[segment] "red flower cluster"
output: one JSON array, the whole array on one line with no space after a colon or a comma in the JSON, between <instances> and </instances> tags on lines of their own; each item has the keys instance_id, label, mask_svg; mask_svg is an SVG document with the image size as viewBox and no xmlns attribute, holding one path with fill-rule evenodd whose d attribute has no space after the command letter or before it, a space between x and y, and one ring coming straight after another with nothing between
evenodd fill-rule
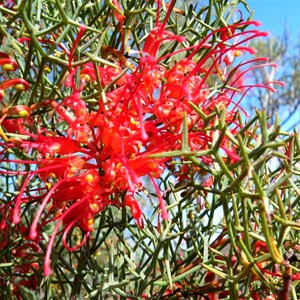
<instances>
[{"instance_id":1,"label":"red flower cluster","mask_svg":"<svg viewBox=\"0 0 300 300\"><path fill-rule=\"evenodd\" d=\"M1 257L1 261L4 265L6 262L8 266L13 262L12 275L9 280L12 287L12 293L15 297L15 299L23 299L20 290L25 287L34 290L38 288L37 270L39 269L39 264L35 260L35 256L32 254L41 253L41 250L37 243L29 239L26 235L27 229L23 226L19 226L19 232L25 236L25 241L22 245L18 245L18 239L17 237L13 243L14 238L12 234L7 234L7 231L2 228L1 229L4 233L0 239L0 248L2 252L7 254ZM2 287L7 284L7 280L6 276L0 275L0 286ZM11 250L12 243L14 245L14 249Z\"/></svg>"},{"instance_id":2,"label":"red flower cluster","mask_svg":"<svg viewBox=\"0 0 300 300\"><path fill-rule=\"evenodd\" d=\"M66 52L69 58L69 75L65 83L70 89L70 94L67 98L59 100L47 100L38 105L50 108L66 131L61 134L40 126L37 131L30 130L34 117L29 114L37 107L15 106L1 109L1 122L4 129L0 132L4 142L0 144L4 150L15 146L24 152L35 150L36 160L1 159L8 163L32 166L25 171L16 172L1 170L3 174L24 174L25 178L19 193L11 204L7 205L2 214L16 224L21 221L22 206L32 200L39 205L30 229L29 237L35 241L46 224L55 223L46 253L44 272L46 276L51 273L50 262L51 251L56 235L62 233L64 246L71 251L78 249L86 240L93 229L95 217L108 205L114 205L118 207L128 206L139 227L143 228L143 215L135 194L144 190L143 177L148 176L153 184L159 200L162 218L167 220L168 214L157 181L167 168L167 163L170 155L152 155L179 150L195 152L209 149L213 138L213 131L209 135L204 128L214 124L216 117L210 117L208 125L203 116L212 116L215 110L227 109L226 122L234 124L234 116L239 106L240 101L251 86L243 84L243 75L251 69L245 62L233 67L228 71L228 65L232 64L235 58L245 53L254 53L253 49L247 46L248 41L259 36L266 36L265 32L244 29L250 25L256 26L260 23L253 21L241 21L213 31L203 40L191 47L185 47L185 38L166 30L166 23L170 12L170 8L163 23L156 22L156 26L149 34L145 41L143 51L134 54L140 56L139 63L128 63L121 51L105 46L104 51L110 52L115 58L114 66L102 65L96 68L90 63L74 68L72 62L76 59L74 54L76 48L85 35L86 27L81 26L72 48ZM97 83L98 77L103 90L96 109L85 102L82 98L93 84ZM68 235L76 225L84 232L82 242L74 248L66 243ZM240 160L236 150L224 137L221 143L223 154L233 161ZM181 43L181 49L160 57L159 53L162 43ZM19 90L28 88L27 81L20 79L1 83L2 91L12 85ZM2 54L1 58L4 71L15 70L17 66L13 60ZM166 65L170 57L180 52L187 55L172 66ZM116 7L115 16L121 27L124 19L117 1L113 1ZM38 177L44 185L38 189L30 187L30 182ZM188 132L188 142L187 149L183 149L182 138L184 131ZM219 83L218 92L212 93L209 82ZM9 138L9 133L19 133L27 139L17 139ZM201 158L206 165L212 162L209 155ZM80 72L80 87L75 84L77 72ZM235 103L233 99L242 92ZM267 84L261 86L270 89ZM247 66L244 71L239 68ZM232 125L233 132L237 129Z\"/></svg>"}]
</instances>

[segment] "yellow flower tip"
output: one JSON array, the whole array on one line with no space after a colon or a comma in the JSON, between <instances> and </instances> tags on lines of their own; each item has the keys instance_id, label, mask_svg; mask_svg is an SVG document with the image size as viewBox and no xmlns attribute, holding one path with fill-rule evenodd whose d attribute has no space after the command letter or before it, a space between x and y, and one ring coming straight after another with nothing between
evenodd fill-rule
<instances>
[{"instance_id":1,"label":"yellow flower tip","mask_svg":"<svg viewBox=\"0 0 300 300\"><path fill-rule=\"evenodd\" d=\"M57 177L55 173L51 172L49 175L49 178L57 179Z\"/></svg>"},{"instance_id":2,"label":"yellow flower tip","mask_svg":"<svg viewBox=\"0 0 300 300\"><path fill-rule=\"evenodd\" d=\"M14 87L16 91L20 92L24 91L28 89L28 87L23 84L16 84Z\"/></svg>"},{"instance_id":3,"label":"yellow flower tip","mask_svg":"<svg viewBox=\"0 0 300 300\"><path fill-rule=\"evenodd\" d=\"M80 77L81 80L87 82L91 82L92 81L91 77L87 74L81 74Z\"/></svg>"},{"instance_id":4,"label":"yellow flower tip","mask_svg":"<svg viewBox=\"0 0 300 300\"><path fill-rule=\"evenodd\" d=\"M94 224L94 218L90 217L87 222L89 227L93 226Z\"/></svg>"},{"instance_id":5,"label":"yellow flower tip","mask_svg":"<svg viewBox=\"0 0 300 300\"><path fill-rule=\"evenodd\" d=\"M123 164L121 163L117 163L116 168L120 170L123 168Z\"/></svg>"},{"instance_id":6,"label":"yellow flower tip","mask_svg":"<svg viewBox=\"0 0 300 300\"><path fill-rule=\"evenodd\" d=\"M30 112L29 114L29 111L25 110L20 110L22 111L19 111L18 115L20 118L24 118L29 116Z\"/></svg>"},{"instance_id":7,"label":"yellow flower tip","mask_svg":"<svg viewBox=\"0 0 300 300\"><path fill-rule=\"evenodd\" d=\"M91 216L89 216L89 217L83 220L83 224L82 225L84 226L84 230L91 231L94 229L94 218Z\"/></svg>"},{"instance_id":8,"label":"yellow flower tip","mask_svg":"<svg viewBox=\"0 0 300 300\"><path fill-rule=\"evenodd\" d=\"M133 125L138 125L139 123L139 122L135 120L135 119L131 117L130 119L130 123Z\"/></svg>"},{"instance_id":9,"label":"yellow flower tip","mask_svg":"<svg viewBox=\"0 0 300 300\"><path fill-rule=\"evenodd\" d=\"M48 66L45 66L43 69L44 72L49 73L53 70Z\"/></svg>"},{"instance_id":10,"label":"yellow flower tip","mask_svg":"<svg viewBox=\"0 0 300 300\"><path fill-rule=\"evenodd\" d=\"M99 209L99 205L96 203L92 203L91 202L90 207L93 212L97 212Z\"/></svg>"},{"instance_id":11,"label":"yellow flower tip","mask_svg":"<svg viewBox=\"0 0 300 300\"><path fill-rule=\"evenodd\" d=\"M5 93L1 88L0 91L0 100L2 100L4 98L5 94Z\"/></svg>"},{"instance_id":12,"label":"yellow flower tip","mask_svg":"<svg viewBox=\"0 0 300 300\"><path fill-rule=\"evenodd\" d=\"M94 176L90 174L87 174L85 178L85 180L89 183L90 183L94 180Z\"/></svg>"},{"instance_id":13,"label":"yellow flower tip","mask_svg":"<svg viewBox=\"0 0 300 300\"><path fill-rule=\"evenodd\" d=\"M3 70L7 72L15 71L16 69L16 67L12 64L6 63L8 64L3 64L2 67Z\"/></svg>"},{"instance_id":14,"label":"yellow flower tip","mask_svg":"<svg viewBox=\"0 0 300 300\"><path fill-rule=\"evenodd\" d=\"M70 169L71 172L76 172L77 170L76 166L71 166Z\"/></svg>"},{"instance_id":15,"label":"yellow flower tip","mask_svg":"<svg viewBox=\"0 0 300 300\"><path fill-rule=\"evenodd\" d=\"M241 50L237 50L234 52L234 56L237 57L241 56L243 52Z\"/></svg>"}]
</instances>

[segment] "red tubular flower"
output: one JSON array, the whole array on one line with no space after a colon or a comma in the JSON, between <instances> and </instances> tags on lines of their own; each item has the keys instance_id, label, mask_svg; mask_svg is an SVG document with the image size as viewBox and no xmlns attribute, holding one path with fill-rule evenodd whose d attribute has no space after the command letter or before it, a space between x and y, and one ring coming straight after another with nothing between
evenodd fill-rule
<instances>
[{"instance_id":1,"label":"red tubular flower","mask_svg":"<svg viewBox=\"0 0 300 300\"><path fill-rule=\"evenodd\" d=\"M144 221L143 217L142 212L138 203L134 196L127 194L124 199L124 205L125 205L131 208L132 215L136 221L138 225L142 230L144 226Z\"/></svg>"},{"instance_id":2,"label":"red tubular flower","mask_svg":"<svg viewBox=\"0 0 300 300\"><path fill-rule=\"evenodd\" d=\"M112 4L114 5L113 12L113 13L115 17L118 21L120 25L120 30L122 43L122 47L121 52L124 52L125 43L124 34L123 22L125 18L124 14L122 13L122 9L120 4L119 1L115 0L112 0Z\"/></svg>"},{"instance_id":3,"label":"red tubular flower","mask_svg":"<svg viewBox=\"0 0 300 300\"><path fill-rule=\"evenodd\" d=\"M9 58L9 56L4 53L0 52L0 65L1 65L3 70L7 72L11 72L16 71L18 67L17 62L13 59Z\"/></svg>"},{"instance_id":4,"label":"red tubular flower","mask_svg":"<svg viewBox=\"0 0 300 300\"><path fill-rule=\"evenodd\" d=\"M21 78L16 78L10 79L4 81L0 83L0 101L4 108L5 109L0 110L0 137L6 142L11 142L13 139L8 138L2 127L3 124L5 129L7 129L7 127L18 129L23 126L16 126L16 123L22 123L22 121L9 122L5 119L8 117L27 118L30 114L30 108L26 106L22 105L18 105L6 107L4 101L5 94L4 90L5 90L13 86L17 92L21 92L29 89L29 83L25 80ZM8 57L5 53L0 52L0 66L1 64L4 71L15 71L18 66L16 62L12 59Z\"/></svg>"},{"instance_id":5,"label":"red tubular flower","mask_svg":"<svg viewBox=\"0 0 300 300\"><path fill-rule=\"evenodd\" d=\"M149 176L151 181L152 181L153 184L158 198L160 203L161 213L163 219L166 220L168 219L168 213L163 199L159 188L155 180L152 176Z\"/></svg>"},{"instance_id":6,"label":"red tubular flower","mask_svg":"<svg viewBox=\"0 0 300 300\"><path fill-rule=\"evenodd\" d=\"M22 224L10 232L8 232L10 226L2 222L0 227L2 232L0 239L0 249L2 254L1 261L3 263L8 263L12 265L12 271L9 277L9 281L5 276L0 276L0 285L5 286L9 282L12 288L12 292L16 299L22 299L19 292L24 288L35 290L38 288L38 280L37 276L39 265L35 260L37 255L41 255L41 250L39 246L36 242L28 240L27 233L28 229ZM10 241L14 241L16 232L18 238L23 237L22 244L8 243ZM3 207L0 206L1 212ZM16 246L12 249L12 245ZM5 224L5 226L1 225Z\"/></svg>"},{"instance_id":7,"label":"red tubular flower","mask_svg":"<svg viewBox=\"0 0 300 300\"><path fill-rule=\"evenodd\" d=\"M116 18L120 23L121 24L125 18L125 17L122 13L122 9L120 4L119 1L115 0L112 0L112 2L115 7L115 10L114 8L113 12Z\"/></svg>"},{"instance_id":8,"label":"red tubular flower","mask_svg":"<svg viewBox=\"0 0 300 300\"><path fill-rule=\"evenodd\" d=\"M68 78L68 83L70 83L66 86L72 86L72 87L75 92L76 88L75 84L73 80L73 75L72 59L73 61L75 51L78 45L86 30L86 26L82 24L80 24L79 27L79 31L74 42L70 51L68 54L69 60L69 70L70 74Z\"/></svg>"},{"instance_id":9,"label":"red tubular flower","mask_svg":"<svg viewBox=\"0 0 300 300\"><path fill-rule=\"evenodd\" d=\"M9 88L13 86L14 87L16 91L24 91L29 89L29 85L27 81L21 78L17 78L13 79L7 80L0 84L0 89L4 90Z\"/></svg>"},{"instance_id":10,"label":"red tubular flower","mask_svg":"<svg viewBox=\"0 0 300 300\"><path fill-rule=\"evenodd\" d=\"M179 42L183 42L186 38L182 36L177 36L171 32L167 31L165 31L166 23L172 11L172 9L176 1L177 0L172 0L170 3L163 23L159 23L160 2L158 0L157 14L156 19L156 23L155 27L149 34L145 41L143 51L151 57L152 57L156 58L157 56L158 51L161 45L164 41L171 41L175 40Z\"/></svg>"},{"instance_id":11,"label":"red tubular flower","mask_svg":"<svg viewBox=\"0 0 300 300\"><path fill-rule=\"evenodd\" d=\"M165 26L164 24L158 24L149 34L145 42L143 50L146 54L155 58L157 57L157 54L161 45L164 41L174 41L181 42L185 41L185 37L181 36L176 36L174 33L167 31L164 30Z\"/></svg>"},{"instance_id":12,"label":"red tubular flower","mask_svg":"<svg viewBox=\"0 0 300 300\"><path fill-rule=\"evenodd\" d=\"M5 95L4 90L9 88L13 86L15 90L19 92L24 91L29 89L29 83L25 80L21 78L15 78L13 79L9 79L4 81L0 83L0 101L2 101ZM3 70L8 72L12 72L17 70L18 66L16 61L12 59L6 54L2 52L0 52L0 66L1 64Z\"/></svg>"},{"instance_id":13,"label":"red tubular flower","mask_svg":"<svg viewBox=\"0 0 300 300\"><path fill-rule=\"evenodd\" d=\"M29 116L30 114L30 109L28 106L20 105L15 105L17 106L12 106L4 109L0 111L0 116L6 115L7 116L11 116L23 118Z\"/></svg>"},{"instance_id":14,"label":"red tubular flower","mask_svg":"<svg viewBox=\"0 0 300 300\"><path fill-rule=\"evenodd\" d=\"M31 242L26 241L26 245L18 247L18 248L13 250L13 254L14 258L27 262L20 264L16 263L14 268L14 272L15 276L12 277L13 285L13 293L19 300L20 293L20 289L25 287L35 291L38 287L38 279L36 273L39 267L38 263L33 261L30 252L35 254L41 252L40 248L35 244L31 240ZM27 274L27 276L23 275Z\"/></svg>"},{"instance_id":15,"label":"red tubular flower","mask_svg":"<svg viewBox=\"0 0 300 300\"><path fill-rule=\"evenodd\" d=\"M46 136L38 136L36 142L36 144L39 149L40 154L44 156L54 156L55 154L59 154L61 155L73 153L82 151L82 149L77 141L69 138L64 137Z\"/></svg>"}]
</instances>

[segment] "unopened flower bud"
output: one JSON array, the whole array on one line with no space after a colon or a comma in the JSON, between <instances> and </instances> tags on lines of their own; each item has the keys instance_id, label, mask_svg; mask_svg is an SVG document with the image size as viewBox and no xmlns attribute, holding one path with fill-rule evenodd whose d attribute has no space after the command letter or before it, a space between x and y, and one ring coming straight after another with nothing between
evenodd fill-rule
<instances>
[{"instance_id":1,"label":"unopened flower bud","mask_svg":"<svg viewBox=\"0 0 300 300\"><path fill-rule=\"evenodd\" d=\"M22 105L18 105L7 108L6 111L7 115L12 116L23 118L24 118L30 115L30 108L28 106Z\"/></svg>"},{"instance_id":2,"label":"unopened flower bud","mask_svg":"<svg viewBox=\"0 0 300 300\"><path fill-rule=\"evenodd\" d=\"M7 72L11 72L17 70L18 66L15 60L12 59L7 55L3 53L2 52L2 56L0 53L0 65L1 65L3 70Z\"/></svg>"}]
</instances>

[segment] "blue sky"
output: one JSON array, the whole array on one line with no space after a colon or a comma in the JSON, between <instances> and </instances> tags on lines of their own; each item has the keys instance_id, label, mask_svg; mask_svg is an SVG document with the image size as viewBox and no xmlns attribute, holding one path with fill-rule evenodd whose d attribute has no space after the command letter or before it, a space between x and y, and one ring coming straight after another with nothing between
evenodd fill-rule
<instances>
[{"instance_id":1,"label":"blue sky","mask_svg":"<svg viewBox=\"0 0 300 300\"><path fill-rule=\"evenodd\" d=\"M270 32L270 36L277 36L282 37L285 28L289 34L289 38L292 46L300 36L300 0L247 0L250 9L255 11L253 19L261 22L264 24L258 29ZM290 126L292 126L299 121L300 117L300 111L295 111L295 112L286 125L284 129L290 129ZM286 115L284 111L280 111L279 115L284 119L284 115ZM300 127L298 123L298 128Z\"/></svg>"},{"instance_id":2,"label":"blue sky","mask_svg":"<svg viewBox=\"0 0 300 300\"><path fill-rule=\"evenodd\" d=\"M292 37L298 36L300 32L300 0L249 0L245 2L247 2L251 10L255 10L254 19L262 22L263 26L260 28L265 31L269 31L271 35L277 36L282 34L284 26L287 26L288 31Z\"/></svg>"}]
</instances>

